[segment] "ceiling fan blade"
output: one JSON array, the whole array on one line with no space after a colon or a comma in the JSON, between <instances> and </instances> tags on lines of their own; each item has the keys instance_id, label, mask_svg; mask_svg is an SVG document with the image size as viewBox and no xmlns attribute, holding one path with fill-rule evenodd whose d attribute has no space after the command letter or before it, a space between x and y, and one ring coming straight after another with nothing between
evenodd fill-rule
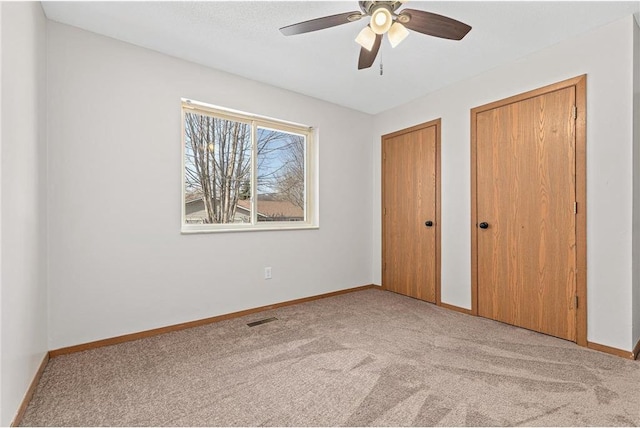
<instances>
[{"instance_id":1,"label":"ceiling fan blade","mask_svg":"<svg viewBox=\"0 0 640 428\"><path fill-rule=\"evenodd\" d=\"M472 27L459 21L440 15L424 11L412 9L403 9L399 16L406 15L410 15L410 20L402 25L414 31L433 36L447 39L460 40L470 31Z\"/></svg>"},{"instance_id":2,"label":"ceiling fan blade","mask_svg":"<svg viewBox=\"0 0 640 428\"><path fill-rule=\"evenodd\" d=\"M300 34L324 29L344 24L358 20L363 16L360 12L355 11L353 12L348 12L314 19L294 24L280 28L280 30L285 36Z\"/></svg>"},{"instance_id":3,"label":"ceiling fan blade","mask_svg":"<svg viewBox=\"0 0 640 428\"><path fill-rule=\"evenodd\" d=\"M371 67L378 53L379 49L381 45L382 38L382 34L377 34L376 39L372 48L371 51L364 48L361 48L358 64L358 70L359 70Z\"/></svg>"}]
</instances>

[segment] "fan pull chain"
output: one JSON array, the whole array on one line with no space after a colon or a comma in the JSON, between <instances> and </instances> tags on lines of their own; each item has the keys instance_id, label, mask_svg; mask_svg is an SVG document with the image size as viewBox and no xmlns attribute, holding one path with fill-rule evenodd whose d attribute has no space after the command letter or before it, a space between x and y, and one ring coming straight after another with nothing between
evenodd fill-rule
<instances>
[{"instance_id":1,"label":"fan pull chain","mask_svg":"<svg viewBox=\"0 0 640 428\"><path fill-rule=\"evenodd\" d=\"M383 64L384 63L380 62L380 76L384 75L383 74Z\"/></svg>"}]
</instances>

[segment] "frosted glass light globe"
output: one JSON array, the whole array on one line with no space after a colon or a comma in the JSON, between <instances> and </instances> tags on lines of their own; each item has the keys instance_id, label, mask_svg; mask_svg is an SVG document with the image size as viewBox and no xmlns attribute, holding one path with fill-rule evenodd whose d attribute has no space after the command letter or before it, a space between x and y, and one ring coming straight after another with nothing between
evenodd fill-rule
<instances>
[{"instance_id":1,"label":"frosted glass light globe","mask_svg":"<svg viewBox=\"0 0 640 428\"><path fill-rule=\"evenodd\" d=\"M379 34L383 34L388 31L391 26L393 22L391 13L385 6L380 6L376 9L375 9L371 16L370 26L374 33Z\"/></svg>"}]
</instances>

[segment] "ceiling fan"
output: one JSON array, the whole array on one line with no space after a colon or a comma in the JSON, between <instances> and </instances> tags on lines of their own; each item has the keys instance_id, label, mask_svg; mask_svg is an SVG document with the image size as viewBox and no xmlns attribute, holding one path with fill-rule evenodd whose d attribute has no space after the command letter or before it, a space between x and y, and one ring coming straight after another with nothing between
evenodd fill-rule
<instances>
[{"instance_id":1,"label":"ceiling fan","mask_svg":"<svg viewBox=\"0 0 640 428\"><path fill-rule=\"evenodd\" d=\"M371 67L378 53L383 36L386 32L392 48L396 46L409 35L408 29L432 36L454 40L460 40L471 30L470 26L448 17L420 10L410 9L397 10L406 0L396 1L358 1L361 11L349 12L317 18L283 27L279 29L285 36L300 34L319 30L357 21L367 16L371 17L369 24L361 30L355 40L361 47L358 65L359 70Z\"/></svg>"}]
</instances>

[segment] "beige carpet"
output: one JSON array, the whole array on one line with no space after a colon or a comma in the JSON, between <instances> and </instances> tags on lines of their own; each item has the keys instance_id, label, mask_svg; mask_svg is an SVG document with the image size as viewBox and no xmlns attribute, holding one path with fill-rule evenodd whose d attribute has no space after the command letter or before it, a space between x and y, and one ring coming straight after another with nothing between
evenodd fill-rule
<instances>
[{"instance_id":1,"label":"beige carpet","mask_svg":"<svg viewBox=\"0 0 640 428\"><path fill-rule=\"evenodd\" d=\"M315 426L418 425L475 426L640 425L640 362L627 360L576 346L572 343L476 317L464 315L392 293L371 289L128 343L51 359L23 420L23 425L90 426L102 425L147 426L258 426ZM249 328L246 323L275 316L279 320Z\"/></svg>"}]
</instances>

